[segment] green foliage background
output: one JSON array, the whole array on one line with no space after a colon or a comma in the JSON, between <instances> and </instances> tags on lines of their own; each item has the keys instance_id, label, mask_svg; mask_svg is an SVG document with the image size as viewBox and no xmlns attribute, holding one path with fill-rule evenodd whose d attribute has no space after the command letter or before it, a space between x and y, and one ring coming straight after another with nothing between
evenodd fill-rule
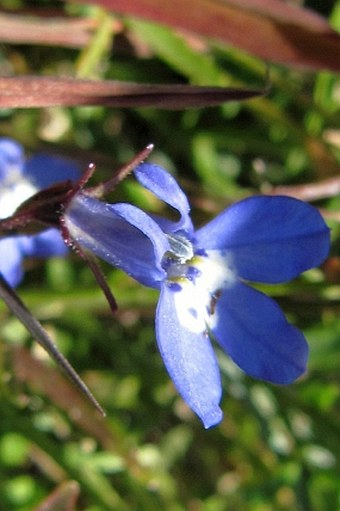
<instances>
[{"instance_id":1,"label":"green foliage background","mask_svg":"<svg viewBox=\"0 0 340 511\"><path fill-rule=\"evenodd\" d=\"M333 249L331 260L321 269L310 271L292 283L262 288L277 299L291 321L304 331L312 351L307 375L294 385L282 388L252 380L239 371L222 352L219 356L224 384L224 423L207 432L175 392L156 349L153 324L157 293L143 288L113 268L102 265L120 308L113 318L86 264L74 254L63 260L27 261L27 273L18 293L57 341L59 347L88 384L108 414L104 420L98 417L49 361L2 304L0 308L0 370L0 511L25 511L38 509L39 503L64 481L77 480L81 493L74 509L88 511L126 510L157 511L325 511L340 509L340 428L339 389L340 344L339 197L330 192L315 203L323 209L332 228ZM150 160L159 163L174 173L189 196L198 226L231 203L250 194L270 192L273 187L286 185L294 193L295 185L306 184L305 191L338 174L340 155L340 77L326 72L306 72L272 64L270 71L271 92L256 100L200 110L166 111L151 108L117 109L90 107L0 111L0 136L12 136L24 145L28 154L43 150L77 159L83 167L94 160L98 169L95 182L107 177L151 141L156 146ZM2 2L4 7L57 9L96 20L97 28L88 46L74 49L38 45L0 44L0 61L3 74L69 75L88 78L129 80L138 82L263 87L266 67L262 61L224 45L200 40L147 22L118 18L96 7L47 1L33 2ZM164 206L128 178L110 198L115 201L127 200L151 211L163 212ZM323 14L330 15L334 27L340 28L340 1ZM113 21L124 29L112 34ZM32 354L40 361L30 366ZM320 2L308 2L317 10Z\"/></svg>"}]
</instances>

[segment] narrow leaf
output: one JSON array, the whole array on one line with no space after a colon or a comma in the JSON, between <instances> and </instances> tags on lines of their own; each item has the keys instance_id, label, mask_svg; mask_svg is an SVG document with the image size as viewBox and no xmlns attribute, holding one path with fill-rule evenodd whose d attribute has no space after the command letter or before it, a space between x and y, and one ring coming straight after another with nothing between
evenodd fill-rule
<instances>
[{"instance_id":1,"label":"narrow leaf","mask_svg":"<svg viewBox=\"0 0 340 511\"><path fill-rule=\"evenodd\" d=\"M151 106L168 109L179 109L193 107L201 107L217 105L229 101L244 100L262 95L266 91L262 90L221 87L204 87L185 85L162 85L144 84L116 81L101 81L66 78L56 78L32 76L25 76L21 77L6 77L0 78L0 108L23 108L57 106L98 105L114 107L132 107Z\"/></svg>"}]
</instances>

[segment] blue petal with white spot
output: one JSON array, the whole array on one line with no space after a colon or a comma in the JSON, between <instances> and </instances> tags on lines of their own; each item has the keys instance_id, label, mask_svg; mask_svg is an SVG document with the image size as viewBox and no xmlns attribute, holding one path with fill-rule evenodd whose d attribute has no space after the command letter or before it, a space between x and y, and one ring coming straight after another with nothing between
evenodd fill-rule
<instances>
[{"instance_id":1,"label":"blue petal with white spot","mask_svg":"<svg viewBox=\"0 0 340 511\"><path fill-rule=\"evenodd\" d=\"M156 335L159 349L168 372L178 390L186 402L201 419L205 427L209 428L222 420L222 412L219 406L221 395L221 387L220 376L216 359L204 322L200 322L196 328L190 328L190 318L183 326L183 319L180 314L176 314L177 306L176 299L182 292L173 290L171 286L164 284L162 288L156 315ZM182 309L183 314L193 312ZM189 295L190 299L190 285L187 284ZM200 318L195 318L193 313L193 323Z\"/></svg>"},{"instance_id":2,"label":"blue petal with white spot","mask_svg":"<svg viewBox=\"0 0 340 511\"><path fill-rule=\"evenodd\" d=\"M262 196L248 198L235 204L224 211L208 224L196 232L197 244L205 248L224 251L232 255L235 267L240 277L247 280L266 283L276 283L288 281L294 278L304 271L317 265L325 259L329 250L329 230L318 211L308 204L293 198L278 196L270 197Z\"/></svg>"}]
</instances>

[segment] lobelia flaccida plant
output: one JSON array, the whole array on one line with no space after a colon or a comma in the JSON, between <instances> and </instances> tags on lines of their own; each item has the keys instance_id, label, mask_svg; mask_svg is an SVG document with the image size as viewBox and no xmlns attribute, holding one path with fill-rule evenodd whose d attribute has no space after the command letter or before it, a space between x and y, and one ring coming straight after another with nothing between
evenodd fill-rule
<instances>
[{"instance_id":1,"label":"lobelia flaccida plant","mask_svg":"<svg viewBox=\"0 0 340 511\"><path fill-rule=\"evenodd\" d=\"M141 162L151 150L150 146L125 167L111 181L93 188L84 189L92 171L92 167L76 185L66 187L65 192L57 194L53 215L42 199L30 201L28 205L36 219L42 216L46 224L60 225L66 243L84 254L91 253L119 268L144 285L159 289L160 295L156 313L156 337L159 349L169 374L182 397L208 429L222 420L220 373L211 340L215 340L240 368L253 377L279 384L290 384L306 371L308 346L302 333L287 321L279 306L269 297L249 286L247 282L278 283L293 279L302 272L320 264L327 256L330 244L330 231L317 209L299 200L282 196L256 196L240 201L222 212L205 226L195 230L191 220L188 200L172 175L157 165ZM108 204L99 199L132 168L139 183L178 212L178 221L151 215L128 203ZM88 258L98 281L109 298L110 294L103 279L90 258ZM26 206L22 205L21 211L25 217Z\"/></svg>"}]
</instances>

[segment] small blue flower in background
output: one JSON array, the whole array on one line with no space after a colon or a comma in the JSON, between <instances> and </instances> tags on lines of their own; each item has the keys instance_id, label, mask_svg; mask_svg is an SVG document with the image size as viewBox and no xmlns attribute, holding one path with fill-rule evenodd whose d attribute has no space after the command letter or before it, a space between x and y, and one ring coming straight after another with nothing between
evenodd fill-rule
<instances>
[{"instance_id":1,"label":"small blue flower in background","mask_svg":"<svg viewBox=\"0 0 340 511\"><path fill-rule=\"evenodd\" d=\"M310 205L289 197L252 197L237 203L224 211L204 227L195 231L189 215L190 208L186 197L172 176L159 166L142 163L134 172L141 184L178 212L180 217L177 222L149 215L129 204L106 204L82 192L75 196L66 207L64 221L70 235L77 243L113 265L119 267L144 285L161 289L156 315L156 336L160 352L169 373L182 397L208 429L222 420L220 374L210 339L214 338L238 366L251 376L277 384L288 384L305 372L308 355L308 346L302 333L288 322L277 304L264 294L248 286L247 281L270 283L284 282L294 278L304 271L320 264L328 254L330 242L329 230L318 211Z\"/></svg>"},{"instance_id":2,"label":"small blue flower in background","mask_svg":"<svg viewBox=\"0 0 340 511\"><path fill-rule=\"evenodd\" d=\"M51 185L68 179L73 180L79 178L79 169L71 162L64 159L41 154L25 160L22 146L10 138L0 138L0 218L5 218L13 214L19 205L40 190ZM31 256L43 257L64 255L68 251L58 229L50 228L36 235L18 235L5 237L0 240L0 271L10 285L15 286L20 282L23 276L23 258Z\"/></svg>"}]
</instances>

